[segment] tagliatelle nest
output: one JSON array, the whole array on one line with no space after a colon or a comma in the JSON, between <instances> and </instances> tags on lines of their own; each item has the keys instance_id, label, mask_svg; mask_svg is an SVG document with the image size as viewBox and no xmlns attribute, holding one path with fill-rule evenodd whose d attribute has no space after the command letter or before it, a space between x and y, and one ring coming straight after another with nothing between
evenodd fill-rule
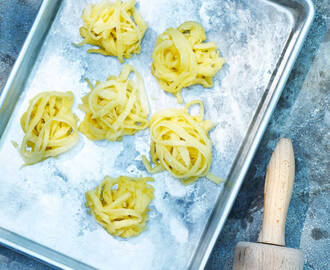
<instances>
[{"instance_id":1,"label":"tagliatelle nest","mask_svg":"<svg viewBox=\"0 0 330 270\"><path fill-rule=\"evenodd\" d=\"M154 188L149 184L146 183L154 180L150 177L140 178L134 178L125 176L121 176L117 178L113 178L106 176L103 182L93 190L86 192L86 206L89 207L96 220L112 235L127 238L140 234L146 227L146 223L148 219L148 205L154 197Z\"/></svg>"},{"instance_id":2,"label":"tagliatelle nest","mask_svg":"<svg viewBox=\"0 0 330 270\"><path fill-rule=\"evenodd\" d=\"M28 108L21 118L21 126L25 134L22 142L19 151L25 162L25 165L30 165L41 161L49 157L54 157L72 148L78 141L77 118L71 111L74 100L72 92L43 92L34 97L31 101ZM14 146L18 146L15 142Z\"/></svg>"},{"instance_id":3,"label":"tagliatelle nest","mask_svg":"<svg viewBox=\"0 0 330 270\"><path fill-rule=\"evenodd\" d=\"M131 0L124 2L117 0L113 2L105 0L93 5L88 5L84 10L82 16L85 25L80 28L80 33L84 40L76 46L81 46L88 44L99 47L99 49L89 49L88 53L99 53L105 55L117 56L122 63L124 58L130 58L132 54L139 54L141 50L141 42L147 27L147 25L135 7L135 0Z\"/></svg>"},{"instance_id":4,"label":"tagliatelle nest","mask_svg":"<svg viewBox=\"0 0 330 270\"><path fill-rule=\"evenodd\" d=\"M209 172L212 161L212 143L209 137L208 133L214 125L210 120L204 120L204 107L202 101L193 101L185 105L184 109L168 109L155 113L150 120L151 140L150 153L152 161L156 166L152 168L150 162L143 155L142 160L149 173L154 173L162 171L166 169L175 177L180 179L183 184L189 184L195 181L200 177L205 176L218 184L223 180ZM195 104L200 104L200 114L196 116L190 115L188 111L189 107Z\"/></svg>"},{"instance_id":5,"label":"tagliatelle nest","mask_svg":"<svg viewBox=\"0 0 330 270\"><path fill-rule=\"evenodd\" d=\"M206 38L205 31L199 23L195 22L185 22L177 28L169 28L157 38L156 45L153 54L152 73L157 79L162 89L173 94L177 97L179 103L182 103L181 92L182 88L190 86L194 84L200 84L208 88L213 86L212 78L225 63L224 59L221 58L215 42L204 42Z\"/></svg>"},{"instance_id":6,"label":"tagliatelle nest","mask_svg":"<svg viewBox=\"0 0 330 270\"><path fill-rule=\"evenodd\" d=\"M121 140L122 136L127 135L132 135L141 130L147 128L148 124L149 105L145 91L143 81L141 76L131 65L124 65L123 69L118 77L114 76L110 76L105 82L97 82L95 86L89 84L92 91L82 98L83 104L79 105L79 108L86 113L85 117L79 127L79 131L86 135L90 140L101 140L105 139L112 141ZM137 81L135 83L127 77L133 72Z\"/></svg>"}]
</instances>

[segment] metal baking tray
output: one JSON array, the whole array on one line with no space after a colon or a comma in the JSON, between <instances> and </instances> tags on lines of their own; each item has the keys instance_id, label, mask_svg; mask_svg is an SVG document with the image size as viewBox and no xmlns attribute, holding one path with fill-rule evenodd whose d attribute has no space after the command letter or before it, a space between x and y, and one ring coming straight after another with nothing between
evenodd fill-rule
<instances>
[{"instance_id":1,"label":"metal baking tray","mask_svg":"<svg viewBox=\"0 0 330 270\"><path fill-rule=\"evenodd\" d=\"M86 53L88 46L76 49L71 42L79 42L80 15L84 6L91 1L83 0L44 0L34 23L0 98L0 243L32 256L54 266L66 269L203 269L231 208L253 156L312 21L314 13L312 2L308 0L283 0L277 1L255 0L211 0L207 1L139 0L137 6L149 25L142 44L142 53L125 61L136 67L143 76L152 112L168 107L179 107L175 98L161 90L150 71L152 60L151 56L157 35L169 27L176 27L188 19L200 22L206 30L208 40L216 41L227 64L215 75L213 88L205 89L200 86L194 86L183 91L184 100L202 99L206 109L206 117L217 124L210 134L214 145L212 172L228 180L220 186L202 178L191 186L183 186L166 172L154 175L155 198L152 204L147 230L137 237L127 240L115 238L108 234L88 215L84 206L84 193L99 183L105 175L148 175L142 166L141 154L149 154L149 131L145 130L133 136L125 136L122 142L92 141L81 135L78 146L57 158L48 159L38 164L21 168L23 162L11 141L21 142L23 135L19 121L32 96L42 91L73 91L75 95L74 111L82 119L83 115L77 108L81 97L89 91L84 79L103 80L110 74L117 75L123 66L116 58Z\"/></svg>"}]
</instances>

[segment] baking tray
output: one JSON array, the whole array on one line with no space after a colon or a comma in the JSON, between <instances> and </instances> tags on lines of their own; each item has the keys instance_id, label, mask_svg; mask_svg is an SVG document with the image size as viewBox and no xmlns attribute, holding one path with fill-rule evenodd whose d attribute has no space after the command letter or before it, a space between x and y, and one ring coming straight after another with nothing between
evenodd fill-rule
<instances>
[{"instance_id":1,"label":"baking tray","mask_svg":"<svg viewBox=\"0 0 330 270\"><path fill-rule=\"evenodd\" d=\"M99 183L105 175L147 175L142 165L141 154L148 154L149 144L149 131L145 130L133 136L125 136L122 142L92 142L81 134L78 146L57 158L48 159L38 164L21 168L22 160L10 141L21 142L23 134L18 121L32 96L43 91L73 91L75 95L74 111L82 119L83 115L77 108L81 97L89 91L84 79L103 80L110 74L117 75L122 67L117 58L85 53L88 46L77 48L71 42L79 42L80 15L84 6L92 0L44 0L39 12L0 98L0 243L27 254L59 268L70 269L203 269L231 208L253 156L312 21L314 12L311 0L286 0L276 1L254 0L195 1L139 0L137 6L149 25L142 44L142 53L125 61L135 66L143 76L152 112L168 107L179 107L175 98L161 90L150 72L151 56L157 35L169 27L177 26L187 20L198 20L206 30L208 39L216 41L227 64L215 75L213 88L205 89L200 86L194 86L183 91L184 100L202 99L206 108L206 118L218 124L210 133L214 145L212 172L228 180L219 186L203 178L189 186L183 186L166 172L155 175L155 199L152 204L147 230L137 237L127 240L120 240L109 235L88 215L84 206L84 193Z\"/></svg>"}]
</instances>

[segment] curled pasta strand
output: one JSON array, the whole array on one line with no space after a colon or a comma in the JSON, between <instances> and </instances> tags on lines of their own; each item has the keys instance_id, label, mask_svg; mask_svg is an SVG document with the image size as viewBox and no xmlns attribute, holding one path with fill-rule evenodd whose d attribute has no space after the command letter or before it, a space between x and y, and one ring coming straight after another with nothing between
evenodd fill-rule
<instances>
[{"instance_id":1,"label":"curled pasta strand","mask_svg":"<svg viewBox=\"0 0 330 270\"><path fill-rule=\"evenodd\" d=\"M223 58L221 58L215 42L209 42L205 43L206 37L205 31L199 23L189 21L180 25L177 29L173 28L169 28L157 38L156 45L153 54L152 73L157 79L162 89L176 96L179 103L181 104L183 100L181 94L181 89L196 84L200 84L208 88L213 86L212 78L222 67L225 62Z\"/></svg>"},{"instance_id":2,"label":"curled pasta strand","mask_svg":"<svg viewBox=\"0 0 330 270\"><path fill-rule=\"evenodd\" d=\"M60 92L43 92L34 97L31 101L28 108L21 118L21 125L25 134L22 142L19 148L19 151L25 162L25 165L30 165L41 161L49 157L54 157L71 149L78 141L77 118L71 111L74 99L72 92L68 92L64 93ZM18 143L13 144L18 148Z\"/></svg>"}]
</instances>

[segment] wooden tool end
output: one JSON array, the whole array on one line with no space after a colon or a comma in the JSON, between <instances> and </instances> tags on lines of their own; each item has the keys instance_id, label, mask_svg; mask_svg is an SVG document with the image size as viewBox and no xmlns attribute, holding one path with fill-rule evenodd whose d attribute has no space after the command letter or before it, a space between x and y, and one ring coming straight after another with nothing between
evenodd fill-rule
<instances>
[{"instance_id":1,"label":"wooden tool end","mask_svg":"<svg viewBox=\"0 0 330 270\"><path fill-rule=\"evenodd\" d=\"M257 243L241 242L236 245L235 251L235 255L233 269L236 270L298 270L303 269L304 263L304 259L303 254L300 250L273 245Z\"/></svg>"}]
</instances>

